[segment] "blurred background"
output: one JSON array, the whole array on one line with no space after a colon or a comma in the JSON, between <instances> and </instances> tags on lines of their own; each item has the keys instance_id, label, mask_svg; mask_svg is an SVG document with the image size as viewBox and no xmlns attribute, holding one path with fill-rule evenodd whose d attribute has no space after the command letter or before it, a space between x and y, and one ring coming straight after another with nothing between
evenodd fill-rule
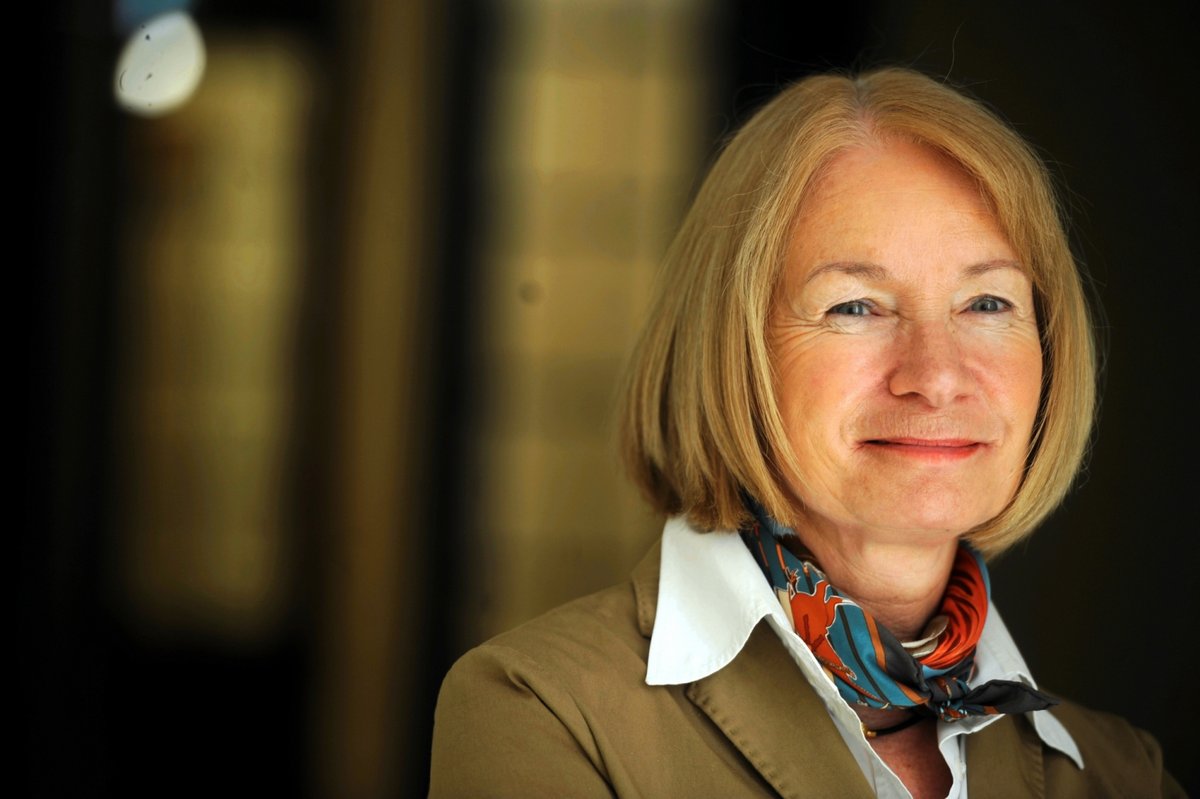
<instances>
[{"instance_id":1,"label":"blurred background","mask_svg":"<svg viewBox=\"0 0 1200 799\"><path fill-rule=\"evenodd\" d=\"M1189 723L1199 710L1184 649L1196 616L1195 398L1183 389L1195 367L1197 35L1179 2L1130 5L950 2L740 3L711 0L213 0L201 3L73 0L44 7L36 104L27 110L35 140L34 269L16 269L15 312L29 342L22 523L17 535L19 780L25 795L244 794L327 797L403 797L425 793L433 706L442 674L464 649L568 599L624 579L661 528L622 478L612 442L614 390L643 313L657 263L717 143L782 84L815 70L900 62L946 77L995 106L1046 155L1062 184L1075 247L1092 272L1109 342L1101 429L1082 485L1034 539L994 567L995 598L1042 685L1145 726L1164 744L1168 765L1192 793L1200 791ZM113 86L130 91L127 42L150 41L148 22L162 10L191 13L205 63L195 94L173 110L118 106Z\"/></svg>"}]
</instances>

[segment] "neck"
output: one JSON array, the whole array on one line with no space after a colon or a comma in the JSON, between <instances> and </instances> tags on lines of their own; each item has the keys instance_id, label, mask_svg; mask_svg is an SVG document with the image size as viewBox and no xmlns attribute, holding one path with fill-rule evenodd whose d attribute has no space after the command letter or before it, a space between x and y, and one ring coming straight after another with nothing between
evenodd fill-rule
<instances>
[{"instance_id":1,"label":"neck","mask_svg":"<svg viewBox=\"0 0 1200 799\"><path fill-rule=\"evenodd\" d=\"M812 554L833 585L844 595L851 598L902 641L915 640L940 607L958 546L957 537L939 541L901 540L873 535L868 532L842 529L824 529L806 521L795 528L801 545Z\"/></svg>"}]
</instances>

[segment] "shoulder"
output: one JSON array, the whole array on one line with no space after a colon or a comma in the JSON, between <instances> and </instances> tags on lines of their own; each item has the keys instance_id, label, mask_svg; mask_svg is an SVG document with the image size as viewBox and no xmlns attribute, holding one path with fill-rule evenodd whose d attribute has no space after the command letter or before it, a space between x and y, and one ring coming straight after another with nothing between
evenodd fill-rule
<instances>
[{"instance_id":1,"label":"shoulder","mask_svg":"<svg viewBox=\"0 0 1200 799\"><path fill-rule=\"evenodd\" d=\"M1079 747L1084 763L1081 775L1093 793L1101 792L1106 795L1135 796L1184 796L1183 792L1164 767L1161 749L1156 739L1150 734L1115 714L1089 709L1070 701L1064 700L1049 711L1066 729ZM1047 780L1049 784L1058 776L1065 777L1078 770L1064 757L1047 759Z\"/></svg>"},{"instance_id":2,"label":"shoulder","mask_svg":"<svg viewBox=\"0 0 1200 799\"><path fill-rule=\"evenodd\" d=\"M653 715L654 700L644 682L648 641L639 629L633 585L626 583L569 603L469 651L448 672L439 695L434 724L431 795L558 795L565 784L577 795L610 795L611 741L622 739L623 725Z\"/></svg>"},{"instance_id":3,"label":"shoulder","mask_svg":"<svg viewBox=\"0 0 1200 799\"><path fill-rule=\"evenodd\" d=\"M632 679L639 682L644 678L649 641L639 628L633 586L626 582L571 602L484 643L467 652L448 673L443 691L456 688L466 679L476 689L496 680L535 684L528 687L578 691L586 691L590 682L602 678L610 690L614 678Z\"/></svg>"},{"instance_id":4,"label":"shoulder","mask_svg":"<svg viewBox=\"0 0 1200 799\"><path fill-rule=\"evenodd\" d=\"M581 695L601 691L603 696L612 696L614 687L644 687L650 635L654 624L659 583L660 543L656 543L633 571L630 580L573 601L498 636L467 652L448 673L442 691L442 703L470 677L526 681L535 680L549 688L557 682L559 689L569 689ZM476 679L471 686L489 685Z\"/></svg>"},{"instance_id":5,"label":"shoulder","mask_svg":"<svg viewBox=\"0 0 1200 799\"><path fill-rule=\"evenodd\" d=\"M1154 740L1150 735L1116 714L1090 709L1068 700L1061 700L1049 712L1066 727L1082 750L1104 753L1109 750L1134 753L1140 756L1143 745Z\"/></svg>"}]
</instances>

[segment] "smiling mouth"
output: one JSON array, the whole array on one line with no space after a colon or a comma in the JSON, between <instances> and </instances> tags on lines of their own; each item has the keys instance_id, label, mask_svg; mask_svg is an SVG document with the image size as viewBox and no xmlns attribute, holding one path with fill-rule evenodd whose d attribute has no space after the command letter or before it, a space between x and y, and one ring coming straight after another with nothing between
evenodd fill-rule
<instances>
[{"instance_id":1,"label":"smiling mouth","mask_svg":"<svg viewBox=\"0 0 1200 799\"><path fill-rule=\"evenodd\" d=\"M903 437L905 438L871 439L863 442L864 446L878 452L884 452L916 458L936 460L954 460L969 457L987 446L983 442L969 439L924 439Z\"/></svg>"}]
</instances>

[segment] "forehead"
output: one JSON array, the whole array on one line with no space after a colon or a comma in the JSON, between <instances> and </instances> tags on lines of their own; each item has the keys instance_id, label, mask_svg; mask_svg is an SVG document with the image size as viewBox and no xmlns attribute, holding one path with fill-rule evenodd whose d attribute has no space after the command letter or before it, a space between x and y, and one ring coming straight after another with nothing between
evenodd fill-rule
<instances>
[{"instance_id":1,"label":"forehead","mask_svg":"<svg viewBox=\"0 0 1200 799\"><path fill-rule=\"evenodd\" d=\"M790 271L806 272L828 262L854 261L880 264L891 270L940 265L956 268L986 261L1018 260L977 183L949 158L929 148L899 140L853 147L838 154L824 169L804 197L792 227L787 256Z\"/></svg>"}]
</instances>

